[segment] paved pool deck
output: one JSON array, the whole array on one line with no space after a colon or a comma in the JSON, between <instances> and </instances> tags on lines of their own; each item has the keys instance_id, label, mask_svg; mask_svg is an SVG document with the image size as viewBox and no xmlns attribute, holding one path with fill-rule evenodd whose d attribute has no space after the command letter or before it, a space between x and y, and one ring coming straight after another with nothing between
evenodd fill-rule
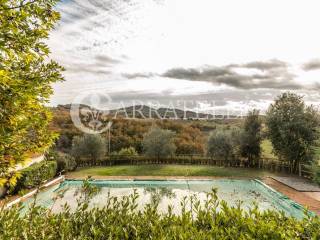
<instances>
[{"instance_id":1,"label":"paved pool deck","mask_svg":"<svg viewBox=\"0 0 320 240\"><path fill-rule=\"evenodd\" d=\"M277 191L285 195L294 201L314 212L320 216L320 196L318 196L317 192L302 192L297 190L270 177L268 177L263 179L263 182Z\"/></svg>"},{"instance_id":2,"label":"paved pool deck","mask_svg":"<svg viewBox=\"0 0 320 240\"><path fill-rule=\"evenodd\" d=\"M277 181L294 189L300 192L319 192L320 194L320 188L317 184L313 183L309 180L304 178L294 177L285 177L273 176L272 178Z\"/></svg>"}]
</instances>

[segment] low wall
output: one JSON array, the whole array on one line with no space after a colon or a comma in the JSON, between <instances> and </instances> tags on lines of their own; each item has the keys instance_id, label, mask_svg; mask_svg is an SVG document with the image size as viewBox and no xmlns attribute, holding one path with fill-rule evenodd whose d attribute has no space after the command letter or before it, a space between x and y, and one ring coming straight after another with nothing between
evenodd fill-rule
<instances>
[{"instance_id":1,"label":"low wall","mask_svg":"<svg viewBox=\"0 0 320 240\"><path fill-rule=\"evenodd\" d=\"M20 197L9 203L4 207L7 208L8 208L28 198L33 196L33 195L37 193L37 191L39 190L35 189L30 192L21 197ZM44 189L54 185L65 180L65 177L63 176L61 176L49 181L41 186L40 189Z\"/></svg>"}]
</instances>

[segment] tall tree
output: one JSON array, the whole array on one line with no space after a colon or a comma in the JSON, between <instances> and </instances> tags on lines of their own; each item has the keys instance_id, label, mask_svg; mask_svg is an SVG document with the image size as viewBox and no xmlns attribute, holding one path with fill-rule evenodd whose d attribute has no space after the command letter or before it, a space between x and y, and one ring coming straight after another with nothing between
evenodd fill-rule
<instances>
[{"instance_id":1,"label":"tall tree","mask_svg":"<svg viewBox=\"0 0 320 240\"><path fill-rule=\"evenodd\" d=\"M319 117L317 112L313 106L306 106L303 100L303 97L289 92L288 93L284 93L277 98L267 111L266 122L268 129L269 136L276 154L282 159L286 160L290 164L292 172L297 172L299 163L308 163L312 161L314 156L314 147L319 136L317 128L319 125Z\"/></svg>"},{"instance_id":2,"label":"tall tree","mask_svg":"<svg viewBox=\"0 0 320 240\"><path fill-rule=\"evenodd\" d=\"M241 155L246 158L248 159L248 165L252 167L254 167L257 165L257 161L260 157L261 153L261 126L262 122L260 117L259 115L259 111L254 109L253 111L249 111L244 123L244 128L242 133L241 144Z\"/></svg>"},{"instance_id":3,"label":"tall tree","mask_svg":"<svg viewBox=\"0 0 320 240\"><path fill-rule=\"evenodd\" d=\"M54 10L55 0L1 0L0 3L0 185L8 184L15 179L15 173L12 171L18 163L25 161L27 153L42 151L53 143L55 135L48 130L48 124L51 118L51 114L45 105L49 100L49 97L52 93L52 83L62 80L61 72L63 69L55 62L49 60L49 49L45 42L49 35L49 31L53 29L54 25L59 19L59 13Z\"/></svg>"},{"instance_id":4,"label":"tall tree","mask_svg":"<svg viewBox=\"0 0 320 240\"><path fill-rule=\"evenodd\" d=\"M145 134L143 141L143 148L147 156L154 157L158 159L158 160L162 157L167 157L174 154L176 150L176 147L174 143L174 139L175 133L173 132L174 131L161 129L157 127L152 127L149 132Z\"/></svg>"}]
</instances>

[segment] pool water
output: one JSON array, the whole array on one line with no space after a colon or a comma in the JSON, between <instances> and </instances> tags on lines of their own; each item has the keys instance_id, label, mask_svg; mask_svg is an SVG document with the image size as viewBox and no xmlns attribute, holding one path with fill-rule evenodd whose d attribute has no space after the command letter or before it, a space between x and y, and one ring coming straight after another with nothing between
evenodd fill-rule
<instances>
[{"instance_id":1,"label":"pool water","mask_svg":"<svg viewBox=\"0 0 320 240\"><path fill-rule=\"evenodd\" d=\"M207 193L211 192L212 188L216 188L219 200L225 200L230 206L236 206L241 200L243 209L248 210L256 203L260 210L265 210L270 209L279 211L283 211L289 216L293 216L300 219L304 216L303 209L300 205L292 201L285 196L277 192L258 180L240 180L220 179L218 180L200 180L140 181L125 181L121 180L117 181L101 180L90 181L90 184L99 187L99 191L90 201L90 207L102 207L105 203L108 195L120 197L132 194L136 191L139 195L138 202L139 209L142 209L145 204L150 203L152 199L159 199L159 212L165 212L170 204L173 208L173 212L178 214L181 210L181 201L186 197L194 196L203 203L207 197ZM68 204L72 210L77 207L77 198L76 194L83 185L83 181L67 180L63 182L39 193L36 200L37 204L50 209L54 212L59 212L64 204ZM24 202L25 210L35 200L31 198ZM64 193L62 198L56 199L57 194Z\"/></svg>"}]
</instances>

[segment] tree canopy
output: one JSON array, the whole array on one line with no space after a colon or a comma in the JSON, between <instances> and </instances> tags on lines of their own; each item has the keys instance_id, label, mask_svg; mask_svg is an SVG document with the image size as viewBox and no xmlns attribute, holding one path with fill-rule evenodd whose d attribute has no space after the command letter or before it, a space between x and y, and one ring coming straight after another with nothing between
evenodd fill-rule
<instances>
[{"instance_id":1,"label":"tree canopy","mask_svg":"<svg viewBox=\"0 0 320 240\"><path fill-rule=\"evenodd\" d=\"M53 91L51 85L52 83L63 80L61 72L63 68L53 61L49 60L49 49L45 42L49 35L50 30L54 29L54 24L59 20L60 16L54 9L57 0L1 0L0 3L0 181L1 185L10 183L9 178L14 182L15 175L12 171L18 163L25 161L27 154L42 151L51 145L54 140L55 134L49 131L48 124L51 118L51 114L45 105Z\"/></svg>"},{"instance_id":2,"label":"tree canopy","mask_svg":"<svg viewBox=\"0 0 320 240\"><path fill-rule=\"evenodd\" d=\"M143 141L143 147L147 156L154 157L158 159L162 157L167 157L174 154L176 149L176 147L174 143L174 139L175 133L173 132L174 131L161 129L157 127L152 127L149 132L145 134Z\"/></svg>"},{"instance_id":3,"label":"tree canopy","mask_svg":"<svg viewBox=\"0 0 320 240\"><path fill-rule=\"evenodd\" d=\"M268 129L269 137L272 143L275 153L282 159L286 161L290 164L292 171L297 172L299 163L309 163L313 160L314 154L314 147L319 136L318 128L319 124L319 119L317 111L315 110L313 106L306 106L303 100L303 97L293 93L284 93L279 96L267 111L266 122Z\"/></svg>"}]
</instances>

